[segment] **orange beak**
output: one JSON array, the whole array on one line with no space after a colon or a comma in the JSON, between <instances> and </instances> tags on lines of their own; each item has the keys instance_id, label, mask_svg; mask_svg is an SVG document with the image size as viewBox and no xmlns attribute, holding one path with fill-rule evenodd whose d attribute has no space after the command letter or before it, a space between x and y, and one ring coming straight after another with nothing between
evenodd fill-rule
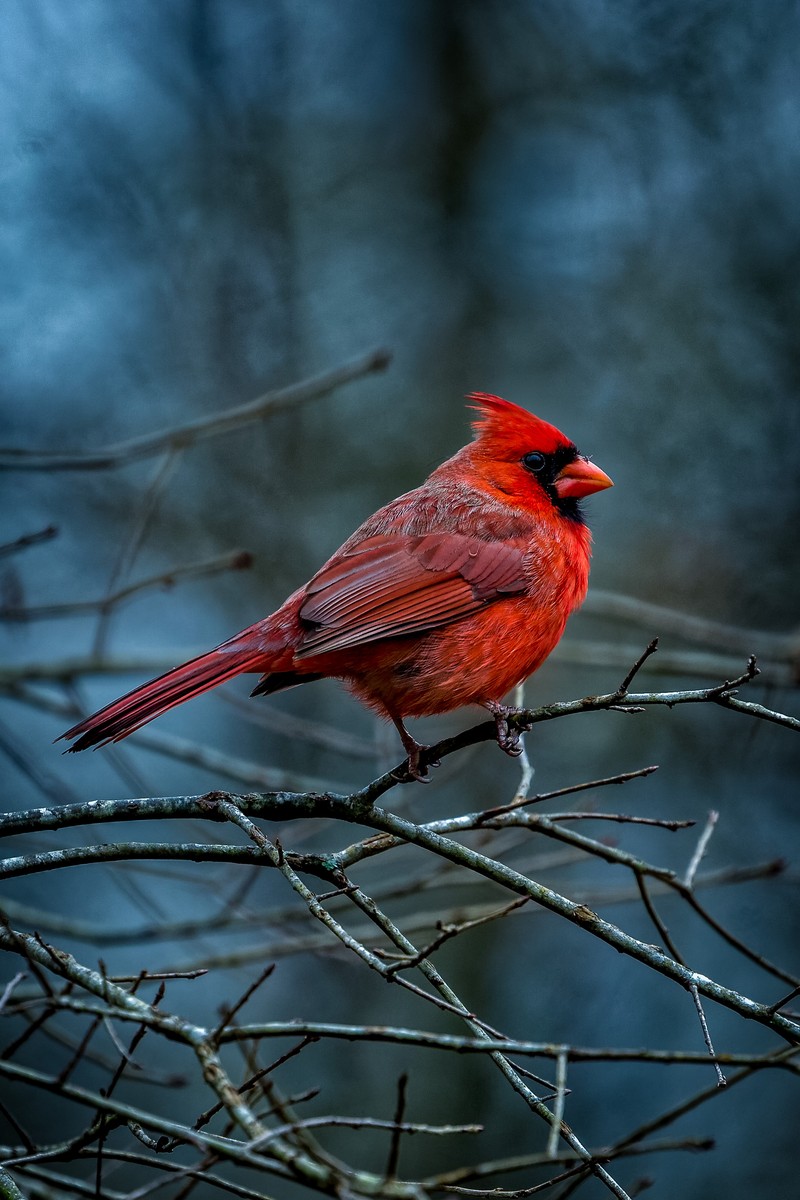
<instances>
[{"instance_id":1,"label":"orange beak","mask_svg":"<svg viewBox=\"0 0 800 1200\"><path fill-rule=\"evenodd\" d=\"M612 480L594 463L584 456L579 456L575 461L565 466L555 479L553 485L560 498L579 498L613 486Z\"/></svg>"}]
</instances>

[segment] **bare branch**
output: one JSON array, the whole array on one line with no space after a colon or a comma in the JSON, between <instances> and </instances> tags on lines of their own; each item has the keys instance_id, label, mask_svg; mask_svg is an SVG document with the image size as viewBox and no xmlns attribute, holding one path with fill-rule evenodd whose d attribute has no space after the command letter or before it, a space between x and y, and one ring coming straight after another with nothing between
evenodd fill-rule
<instances>
[{"instance_id":1,"label":"bare branch","mask_svg":"<svg viewBox=\"0 0 800 1200\"><path fill-rule=\"evenodd\" d=\"M108 610L142 592L158 587L170 588L179 583L207 577L218 573L248 569L252 564L252 554L243 550L235 550L219 556L158 573L98 599L61 602L53 604L18 608L0 607L0 620L27 621L65 617L81 616L101 610Z\"/></svg>"},{"instance_id":2,"label":"bare branch","mask_svg":"<svg viewBox=\"0 0 800 1200\"><path fill-rule=\"evenodd\" d=\"M684 879L684 887L688 889L692 887L697 870L706 852L709 842L719 818L719 813L712 809L709 813L707 823L700 837L687 869Z\"/></svg>"},{"instance_id":3,"label":"bare branch","mask_svg":"<svg viewBox=\"0 0 800 1200\"><path fill-rule=\"evenodd\" d=\"M734 654L749 654L755 646L763 656L781 659L797 655L800 648L800 631L784 634L769 633L763 630L741 628L710 619L697 617L662 605L658 605L629 596L592 587L583 607L584 611L593 615L615 619L629 627L635 625L644 630L658 629L662 636L670 635L726 650Z\"/></svg>"},{"instance_id":4,"label":"bare branch","mask_svg":"<svg viewBox=\"0 0 800 1200\"><path fill-rule=\"evenodd\" d=\"M0 545L0 558L12 555L32 546L37 545L55 538L59 531L55 525L49 525L38 531L22 535L13 541Z\"/></svg>"},{"instance_id":5,"label":"bare branch","mask_svg":"<svg viewBox=\"0 0 800 1200\"><path fill-rule=\"evenodd\" d=\"M286 408L321 398L345 384L387 368L391 355L386 349L377 349L307 380L268 392L247 403L162 431L134 438L102 448L92 453L31 450L15 448L0 448L0 467L9 470L41 470L52 471L104 469L137 459L150 457L170 449L186 449L203 439L246 427Z\"/></svg>"}]
</instances>

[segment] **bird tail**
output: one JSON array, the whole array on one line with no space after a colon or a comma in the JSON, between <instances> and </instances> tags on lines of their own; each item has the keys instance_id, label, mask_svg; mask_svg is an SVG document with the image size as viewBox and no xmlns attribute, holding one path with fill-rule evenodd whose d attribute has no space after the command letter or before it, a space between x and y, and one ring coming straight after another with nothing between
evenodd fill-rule
<instances>
[{"instance_id":1,"label":"bird tail","mask_svg":"<svg viewBox=\"0 0 800 1200\"><path fill-rule=\"evenodd\" d=\"M241 673L264 670L270 659L261 640L257 646L239 636L189 661L138 687L77 724L57 739L78 739L67 751L74 752L120 740L171 708Z\"/></svg>"}]
</instances>

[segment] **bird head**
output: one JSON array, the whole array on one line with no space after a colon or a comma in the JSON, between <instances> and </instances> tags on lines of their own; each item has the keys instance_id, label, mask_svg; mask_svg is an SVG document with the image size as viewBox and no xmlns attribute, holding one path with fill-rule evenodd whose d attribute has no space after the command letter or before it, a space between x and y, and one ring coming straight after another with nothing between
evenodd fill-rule
<instances>
[{"instance_id":1,"label":"bird head","mask_svg":"<svg viewBox=\"0 0 800 1200\"><path fill-rule=\"evenodd\" d=\"M481 479L516 503L526 508L541 508L548 503L565 516L580 520L579 499L613 485L611 479L595 464L578 452L576 445L554 426L515 404L494 395L476 392L468 397L479 416L473 421L474 441L468 450L470 460Z\"/></svg>"}]
</instances>

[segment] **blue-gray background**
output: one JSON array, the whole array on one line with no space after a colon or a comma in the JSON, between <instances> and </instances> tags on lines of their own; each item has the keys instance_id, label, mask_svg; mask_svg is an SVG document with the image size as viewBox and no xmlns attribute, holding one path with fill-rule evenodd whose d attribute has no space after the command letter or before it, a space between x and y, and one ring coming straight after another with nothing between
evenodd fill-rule
<instances>
[{"instance_id":1,"label":"blue-gray background","mask_svg":"<svg viewBox=\"0 0 800 1200\"><path fill-rule=\"evenodd\" d=\"M213 412L385 344L395 353L391 370L249 430L206 443L180 459L127 581L243 545L256 555L255 569L139 599L113 621L112 652L189 655L268 612L378 504L413 485L466 438L465 391L494 390L558 423L615 478L616 489L591 500L596 585L774 633L798 623L798 360L800 237L800 5L790 2L507 0L503 3L344 0L145 2L5 0L0 10L2 443L81 451ZM660 761L660 775L626 802L630 808L702 820L711 806L722 811L709 866L795 854L797 759L792 734L719 714L650 713L638 723L606 716L537 733L534 754L542 788ZM483 938L452 969L486 1018L518 1035L604 1043L699 1045L689 1006L560 926L534 921L501 954ZM6 602L38 604L100 595L155 467L152 462L101 473L2 475L2 541L54 521L59 540L30 551L2 576ZM719 1138L717 1154L660 1164L690 1196L788 1194L794 1121L782 1079L759 1076L680 1127ZM172 715L163 728L259 761L358 784L375 766L309 752L252 726L214 697ZM569 1116L593 1145L711 1080L670 1074L583 1075ZM1 719L52 784L85 796L131 793L102 753L76 762L48 747L64 720L3 701ZM774 958L791 959L792 877L717 895L717 911ZM515 769L485 747L470 777L442 778L412 803L417 816L474 807L514 788ZM11 624L1 633L4 659L42 662L89 651L93 621ZM781 988L708 942L705 932L680 924L686 956L765 1001ZM370 735L370 718L327 683L287 697L280 706ZM613 687L626 663L616 670L549 664L529 689L532 701ZM187 792L227 782L215 774L140 753L132 758L151 792ZM127 902L99 871L69 895L83 918ZM522 1106L506 1101L504 1153L534 1144ZM714 1030L721 1049L767 1044L715 1010ZM42 794L19 764L7 763L11 806L38 803ZM331 1013L347 1014L355 968L339 965L330 984ZM572 635L643 642L641 630L596 629L578 617ZM447 1094L464 1119L487 1116L457 1097L478 1070L468 1063ZM82 698L98 705L137 679L94 679ZM692 845L648 842L651 856L684 865ZM652 937L633 909L608 914ZM45 903L42 881L20 886L23 899ZM796 708L796 696L770 689L767 702ZM440 731L464 724L463 714L434 725ZM293 1013L289 967L283 1012Z\"/></svg>"}]
</instances>

